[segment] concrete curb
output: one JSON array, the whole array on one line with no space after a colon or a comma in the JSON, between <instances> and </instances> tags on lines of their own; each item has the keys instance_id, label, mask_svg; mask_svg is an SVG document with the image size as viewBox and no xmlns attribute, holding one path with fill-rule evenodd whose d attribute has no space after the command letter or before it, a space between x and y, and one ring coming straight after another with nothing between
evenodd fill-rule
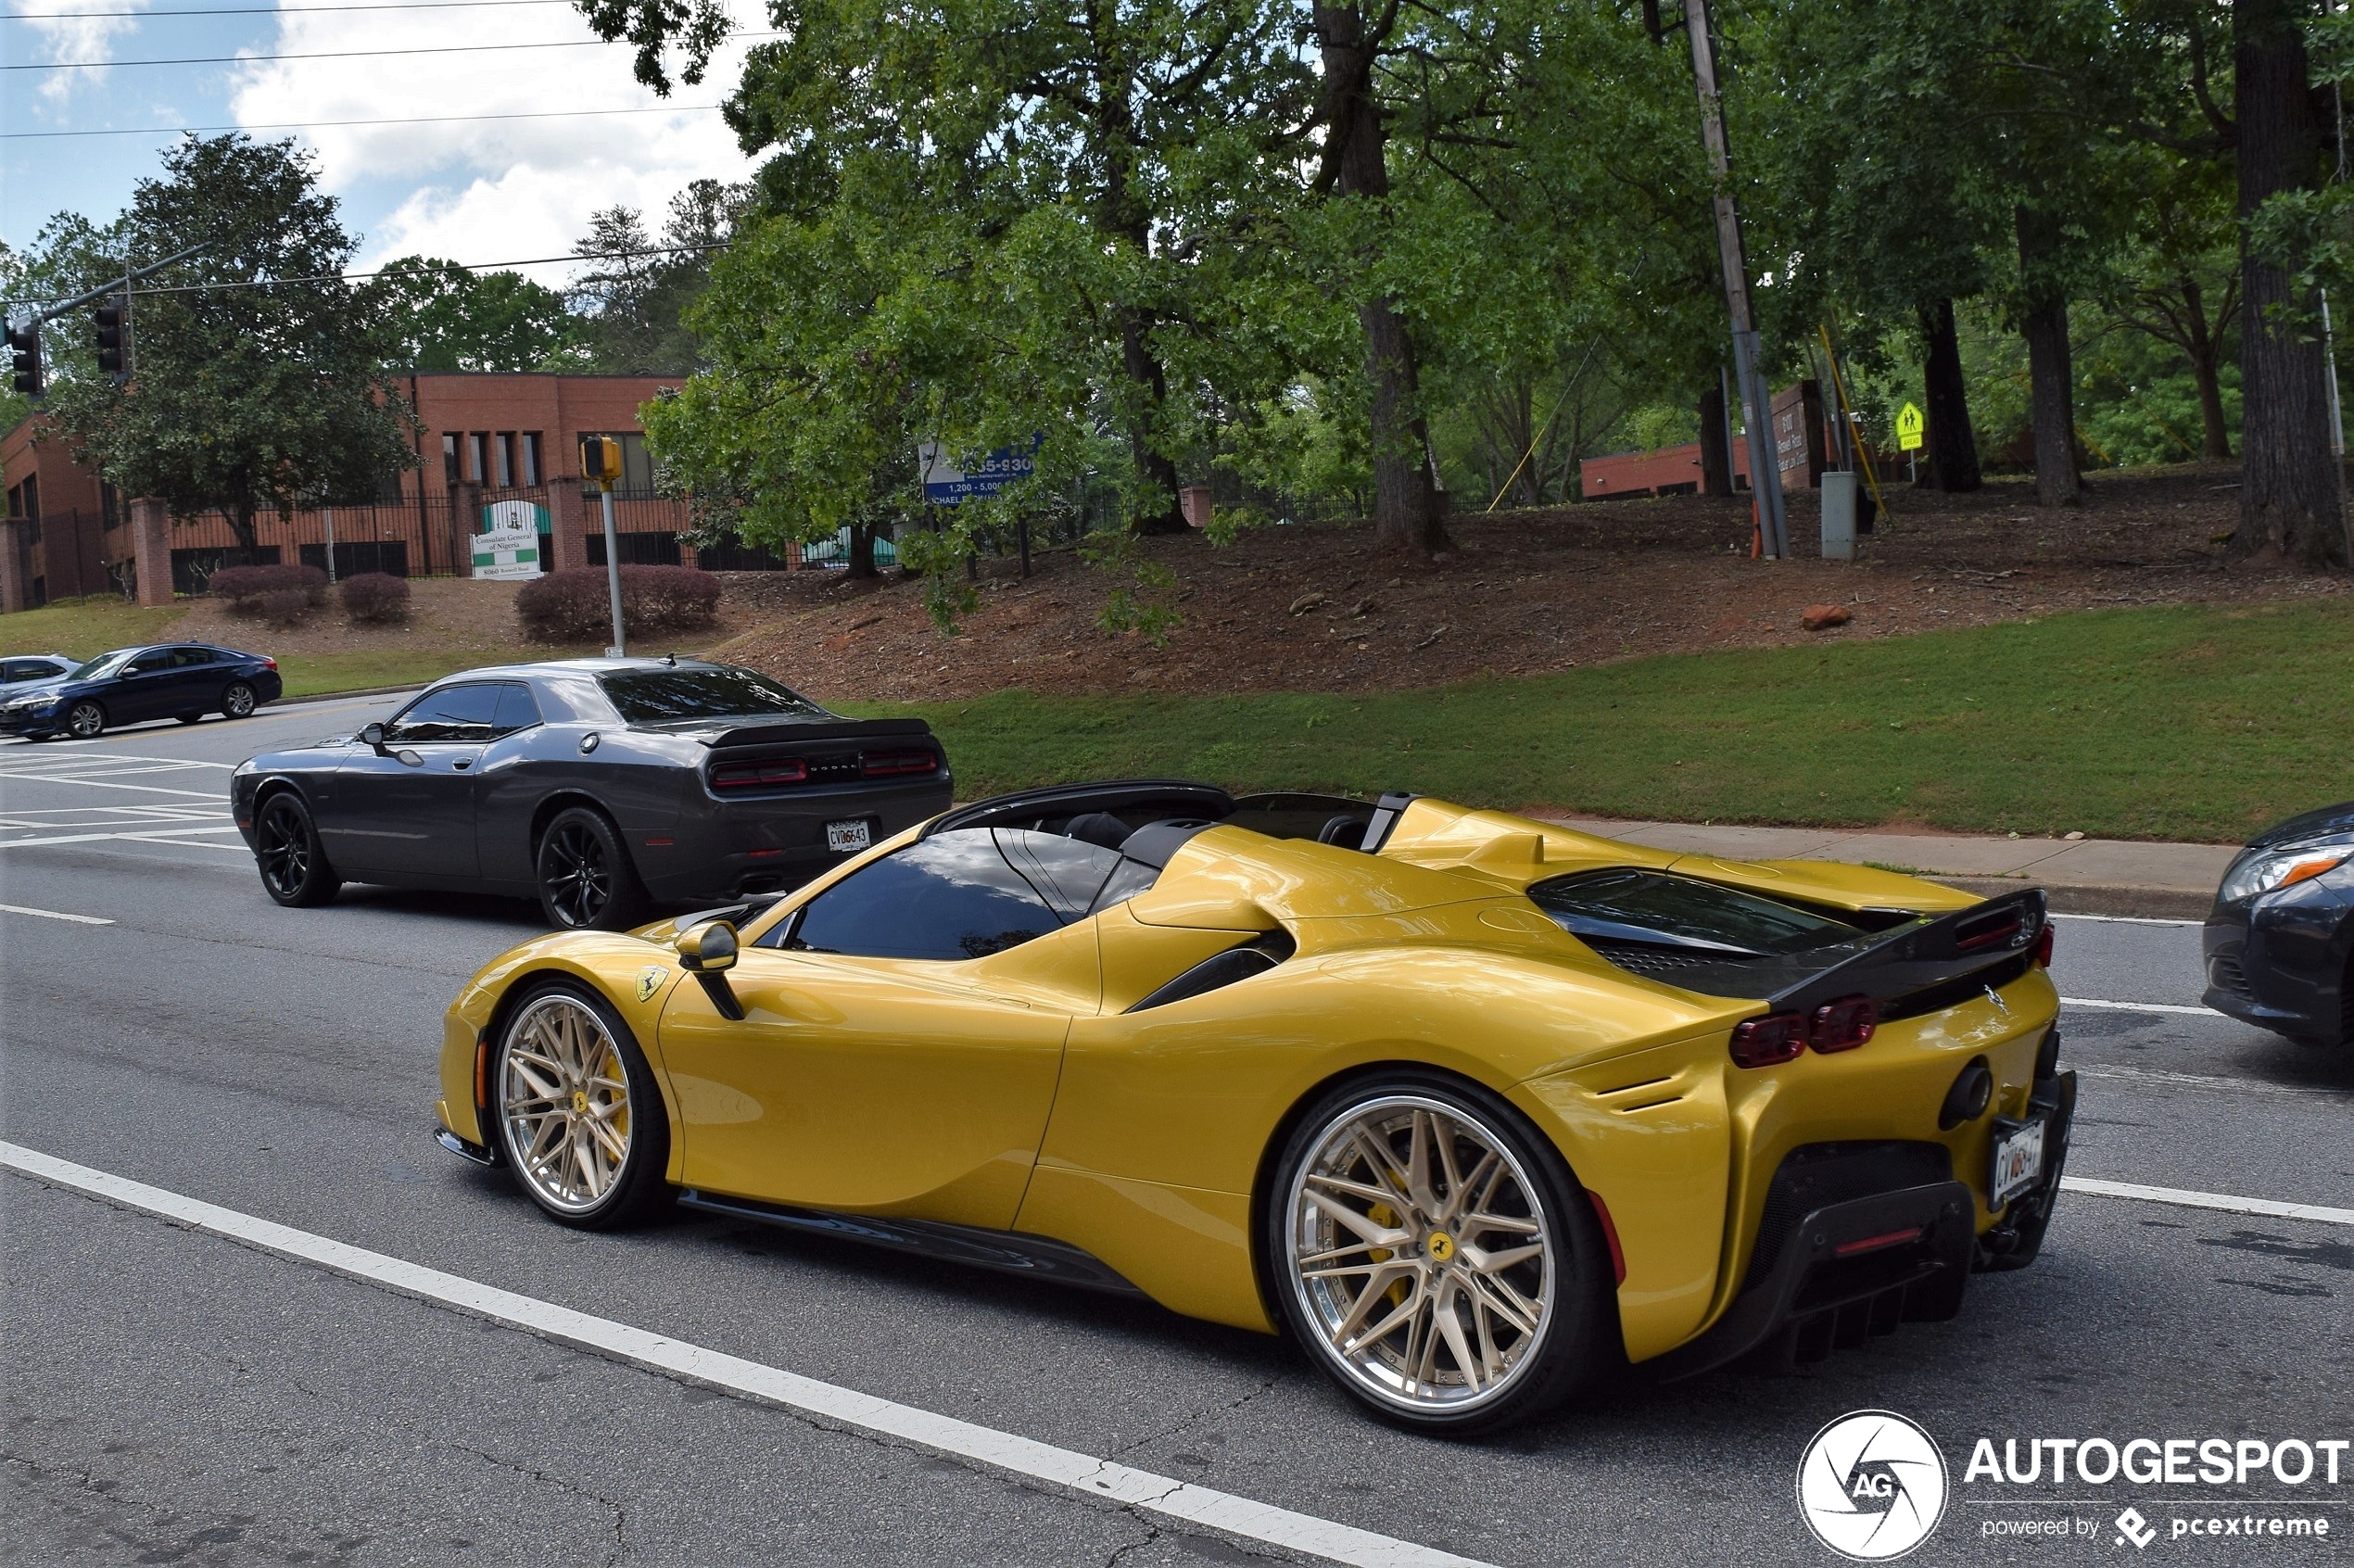
<instances>
[{"instance_id":1,"label":"concrete curb","mask_svg":"<svg viewBox=\"0 0 2354 1568\"><path fill-rule=\"evenodd\" d=\"M405 693L423 689L425 683L406 684L310 694L295 697L283 697L268 706L278 707L312 704L348 699Z\"/></svg>"},{"instance_id":2,"label":"concrete curb","mask_svg":"<svg viewBox=\"0 0 2354 1568\"><path fill-rule=\"evenodd\" d=\"M2050 907L2055 913L2155 919L2203 921L2214 903L2212 892L2196 893L2176 889L2044 883ZM1935 876L1925 879L1987 897L2038 884L2031 878L1964 878Z\"/></svg>"}]
</instances>

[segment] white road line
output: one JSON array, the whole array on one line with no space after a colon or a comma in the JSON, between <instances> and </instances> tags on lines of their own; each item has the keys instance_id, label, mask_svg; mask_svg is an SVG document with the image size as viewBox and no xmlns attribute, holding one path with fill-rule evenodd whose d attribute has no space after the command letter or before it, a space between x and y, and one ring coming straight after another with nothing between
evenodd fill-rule
<instances>
[{"instance_id":1,"label":"white road line","mask_svg":"<svg viewBox=\"0 0 2354 1568\"><path fill-rule=\"evenodd\" d=\"M221 826L156 829L141 832L94 832L18 840L0 840L0 850L113 841L126 841L166 843L189 841L176 836L184 834L225 834L238 831L233 823ZM192 847L242 847L196 844Z\"/></svg>"},{"instance_id":2,"label":"white road line","mask_svg":"<svg viewBox=\"0 0 2354 1568\"><path fill-rule=\"evenodd\" d=\"M10 904L0 904L0 913L26 916L95 926L109 926L116 923L113 919Z\"/></svg>"},{"instance_id":3,"label":"white road line","mask_svg":"<svg viewBox=\"0 0 2354 1568\"><path fill-rule=\"evenodd\" d=\"M2124 917L2055 912L2050 913L2050 918L2103 923L2134 924L2165 927L2196 928L2203 925L2203 921L2187 919Z\"/></svg>"},{"instance_id":4,"label":"white road line","mask_svg":"<svg viewBox=\"0 0 2354 1568\"><path fill-rule=\"evenodd\" d=\"M2203 1006L2065 997L2060 998L2063 1006L2178 1015L2214 1017L2228 1017L2214 1009Z\"/></svg>"},{"instance_id":5,"label":"white road line","mask_svg":"<svg viewBox=\"0 0 2354 1568\"><path fill-rule=\"evenodd\" d=\"M161 794L219 802L225 798L225 791L184 790L154 785L140 785L113 782L102 778L50 778L24 775L14 775L0 778L0 783L43 782L70 784L79 788L95 788Z\"/></svg>"},{"instance_id":6,"label":"white road line","mask_svg":"<svg viewBox=\"0 0 2354 1568\"><path fill-rule=\"evenodd\" d=\"M664 1373L787 1407L825 1422L883 1435L1119 1504L1361 1568L1488 1568L1476 1561L1178 1480L871 1396L322 1237L0 1141L0 1165L43 1182L239 1243Z\"/></svg>"},{"instance_id":7,"label":"white road line","mask_svg":"<svg viewBox=\"0 0 2354 1568\"><path fill-rule=\"evenodd\" d=\"M2354 1226L2354 1208L2298 1204L2102 1180L2067 1176L2062 1178L2062 1189L2089 1195L2137 1200L2234 1213Z\"/></svg>"}]
</instances>

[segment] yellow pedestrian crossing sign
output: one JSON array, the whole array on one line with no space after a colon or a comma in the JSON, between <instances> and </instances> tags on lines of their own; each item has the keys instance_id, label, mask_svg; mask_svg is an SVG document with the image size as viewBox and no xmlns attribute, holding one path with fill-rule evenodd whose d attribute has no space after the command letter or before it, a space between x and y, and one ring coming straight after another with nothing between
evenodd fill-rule
<instances>
[{"instance_id":1,"label":"yellow pedestrian crossing sign","mask_svg":"<svg viewBox=\"0 0 2354 1568\"><path fill-rule=\"evenodd\" d=\"M1924 418L1921 409L1908 401L1903 407L1897 415L1895 425L1900 449L1909 451L1920 449L1924 444Z\"/></svg>"}]
</instances>

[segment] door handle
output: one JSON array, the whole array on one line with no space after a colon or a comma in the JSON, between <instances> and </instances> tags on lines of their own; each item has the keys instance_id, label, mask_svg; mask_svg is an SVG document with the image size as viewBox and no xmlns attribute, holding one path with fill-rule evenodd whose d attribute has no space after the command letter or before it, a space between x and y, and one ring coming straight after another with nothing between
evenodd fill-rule
<instances>
[{"instance_id":1,"label":"door handle","mask_svg":"<svg viewBox=\"0 0 2354 1568\"><path fill-rule=\"evenodd\" d=\"M453 761L451 765L453 771L465 771L472 766L473 759L458 759Z\"/></svg>"}]
</instances>

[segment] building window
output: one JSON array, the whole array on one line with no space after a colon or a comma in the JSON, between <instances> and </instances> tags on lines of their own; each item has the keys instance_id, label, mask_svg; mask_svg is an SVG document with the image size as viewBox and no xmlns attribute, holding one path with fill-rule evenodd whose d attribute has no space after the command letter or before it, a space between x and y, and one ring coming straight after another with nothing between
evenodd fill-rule
<instances>
[{"instance_id":1,"label":"building window","mask_svg":"<svg viewBox=\"0 0 2354 1568\"><path fill-rule=\"evenodd\" d=\"M582 439L593 435L602 435L618 442L622 449L622 473L614 487L616 495L648 497L655 495L653 469L643 433L634 432L583 432ZM587 493L593 494L593 487L585 487Z\"/></svg>"},{"instance_id":2,"label":"building window","mask_svg":"<svg viewBox=\"0 0 2354 1568\"><path fill-rule=\"evenodd\" d=\"M514 433L499 433L495 438L493 452L495 463L495 487L503 489L513 487L515 483L513 455Z\"/></svg>"},{"instance_id":3,"label":"building window","mask_svg":"<svg viewBox=\"0 0 2354 1568\"><path fill-rule=\"evenodd\" d=\"M473 433L468 436L468 477L477 484L484 483L487 474L486 448L487 437L487 433Z\"/></svg>"},{"instance_id":4,"label":"building window","mask_svg":"<svg viewBox=\"0 0 2354 1568\"><path fill-rule=\"evenodd\" d=\"M441 438L446 484L457 484L462 477L459 448L459 436L454 433L444 433Z\"/></svg>"},{"instance_id":5,"label":"building window","mask_svg":"<svg viewBox=\"0 0 2354 1568\"><path fill-rule=\"evenodd\" d=\"M101 480L100 490L102 520L102 530L114 530L124 521L119 490L109 483Z\"/></svg>"},{"instance_id":6,"label":"building window","mask_svg":"<svg viewBox=\"0 0 2354 1568\"><path fill-rule=\"evenodd\" d=\"M542 483L542 472L540 457L541 432L525 432L521 437L521 483L526 487L534 487Z\"/></svg>"}]
</instances>

